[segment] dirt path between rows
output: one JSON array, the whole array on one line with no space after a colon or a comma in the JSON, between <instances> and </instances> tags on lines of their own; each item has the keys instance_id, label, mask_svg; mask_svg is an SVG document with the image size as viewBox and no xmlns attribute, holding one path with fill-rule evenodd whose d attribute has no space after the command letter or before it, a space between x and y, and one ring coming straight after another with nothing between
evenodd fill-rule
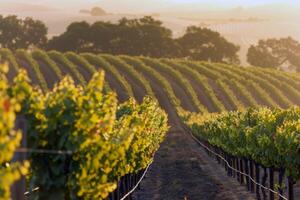
<instances>
[{"instance_id":1,"label":"dirt path between rows","mask_svg":"<svg viewBox=\"0 0 300 200\"><path fill-rule=\"evenodd\" d=\"M196 92L198 96L199 101L207 108L209 112L215 112L219 111L217 109L210 100L204 88L189 74L183 71L180 72L190 81L190 82L193 88Z\"/></svg>"},{"instance_id":2,"label":"dirt path between rows","mask_svg":"<svg viewBox=\"0 0 300 200\"><path fill-rule=\"evenodd\" d=\"M45 64L46 63L42 61L39 59L34 60L38 63L40 68L41 72L43 75L47 83L48 88L51 89L54 87L55 83L59 82L60 81L59 77L58 77L53 69L51 69L51 67Z\"/></svg>"},{"instance_id":3,"label":"dirt path between rows","mask_svg":"<svg viewBox=\"0 0 300 200\"><path fill-rule=\"evenodd\" d=\"M146 177L142 182L140 189L134 195L133 199L136 200L218 200L250 200L254 199L254 196L247 192L245 187L241 186L233 179L227 177L223 169L216 162L206 155L204 151L190 136L186 134L176 113L173 106L159 83L156 82L154 77L151 77L144 74L151 84L151 86L157 97L161 105L169 115L169 122L171 127L166 139L157 153L155 157L154 162L150 168Z\"/></svg>"},{"instance_id":4,"label":"dirt path between rows","mask_svg":"<svg viewBox=\"0 0 300 200\"><path fill-rule=\"evenodd\" d=\"M216 80L213 80L209 78L208 77L208 82L211 87L216 95L220 102L225 106L226 110L230 110L228 111L234 110L234 105L231 104L226 94L222 91L220 87L215 81Z\"/></svg>"},{"instance_id":5,"label":"dirt path between rows","mask_svg":"<svg viewBox=\"0 0 300 200\"><path fill-rule=\"evenodd\" d=\"M140 103L141 103L143 99L147 94L146 90L142 84L138 81L138 79L128 72L125 67L120 66L118 66L123 64L123 63L118 63L118 61L114 61L114 62L110 60L105 58L106 57L102 57L106 62L110 63L110 64L115 66L115 67L119 72L119 73L123 75L127 81L131 86L132 87L135 99ZM128 64L125 61L124 64ZM119 64L116 64L117 63Z\"/></svg>"},{"instance_id":6,"label":"dirt path between rows","mask_svg":"<svg viewBox=\"0 0 300 200\"><path fill-rule=\"evenodd\" d=\"M160 74L164 76L164 77L170 84L177 98L180 99L181 103L181 106L186 110L193 112L197 112L199 111L196 105L193 104L192 98L187 91L183 86L183 85L178 82L174 77L167 73L162 70L157 70Z\"/></svg>"},{"instance_id":7,"label":"dirt path between rows","mask_svg":"<svg viewBox=\"0 0 300 200\"><path fill-rule=\"evenodd\" d=\"M33 85L37 85L40 86L40 83L36 73L31 65L26 61L22 59L18 58L17 57L17 61L20 67L26 70L29 78L30 78L31 82Z\"/></svg>"},{"instance_id":8,"label":"dirt path between rows","mask_svg":"<svg viewBox=\"0 0 300 200\"><path fill-rule=\"evenodd\" d=\"M12 83L14 78L18 73L17 72L11 64L9 63L8 65L9 69L7 75L6 73L6 77L9 83Z\"/></svg>"}]
</instances>

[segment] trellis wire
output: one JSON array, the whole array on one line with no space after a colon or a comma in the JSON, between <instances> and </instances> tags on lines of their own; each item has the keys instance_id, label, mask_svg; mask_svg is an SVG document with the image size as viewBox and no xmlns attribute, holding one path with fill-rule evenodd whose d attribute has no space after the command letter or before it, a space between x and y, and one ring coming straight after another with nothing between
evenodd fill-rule
<instances>
[{"instance_id":1,"label":"trellis wire","mask_svg":"<svg viewBox=\"0 0 300 200\"><path fill-rule=\"evenodd\" d=\"M143 180L149 169L152 164L151 162L146 168L145 171L144 171L142 176L136 184L128 193L123 196L120 200L124 200L134 192L138 187L142 180Z\"/></svg>"},{"instance_id":2,"label":"trellis wire","mask_svg":"<svg viewBox=\"0 0 300 200\"><path fill-rule=\"evenodd\" d=\"M193 133L187 129L186 129L189 134L194 140L204 148L218 157L226 163L226 166L237 173L240 173L238 174L243 175L249 178L252 182L253 183L258 186L275 194L282 198L284 200L289 200L286 197L271 189L262 185L261 184L256 182L252 177L247 174L240 171L232 167L231 166L226 159L219 154L215 152L208 147L199 140L193 135Z\"/></svg>"},{"instance_id":3,"label":"trellis wire","mask_svg":"<svg viewBox=\"0 0 300 200\"><path fill-rule=\"evenodd\" d=\"M67 155L71 155L74 153L71 151L58 150L42 149L34 149L24 148L20 148L14 151L17 153L26 153L24 154L31 153L46 154L50 154Z\"/></svg>"}]
</instances>

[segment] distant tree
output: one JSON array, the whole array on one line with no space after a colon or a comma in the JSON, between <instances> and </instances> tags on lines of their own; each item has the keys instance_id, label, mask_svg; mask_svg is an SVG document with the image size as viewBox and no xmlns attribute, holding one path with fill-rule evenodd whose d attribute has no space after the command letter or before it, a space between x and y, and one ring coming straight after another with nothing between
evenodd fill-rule
<instances>
[{"instance_id":1,"label":"distant tree","mask_svg":"<svg viewBox=\"0 0 300 200\"><path fill-rule=\"evenodd\" d=\"M119 39L115 44L115 49L116 53L120 54L137 55L141 55L155 57L166 57L175 56L178 52L179 47L177 46L175 41L172 38L172 34L171 30L163 26L162 21L156 20L150 16L146 16L140 19L128 19L124 18L119 21L118 27Z\"/></svg>"},{"instance_id":2,"label":"distant tree","mask_svg":"<svg viewBox=\"0 0 300 200\"><path fill-rule=\"evenodd\" d=\"M88 23L83 21L84 22L75 22L69 25L67 28L66 32L58 36L53 37L48 43L47 48L48 49L53 49L65 52L66 51L73 51L77 52L88 51L92 48L92 45L90 41L90 31L89 33L90 26Z\"/></svg>"},{"instance_id":3,"label":"distant tree","mask_svg":"<svg viewBox=\"0 0 300 200\"><path fill-rule=\"evenodd\" d=\"M90 40L93 45L91 51L97 53L114 53L113 48L113 43L118 40L117 37L118 39L117 25L109 22L104 22L98 21L100 22L96 22L90 26Z\"/></svg>"},{"instance_id":4,"label":"distant tree","mask_svg":"<svg viewBox=\"0 0 300 200\"><path fill-rule=\"evenodd\" d=\"M282 68L290 68L295 70L300 71L300 43L292 38L290 37L286 37L288 38L274 39L260 40L257 45L253 45L249 48L248 52L247 57L248 62L252 65L262 67L267 67L279 69Z\"/></svg>"},{"instance_id":5,"label":"distant tree","mask_svg":"<svg viewBox=\"0 0 300 200\"><path fill-rule=\"evenodd\" d=\"M239 63L240 62L237 53L239 51L239 47L228 41L217 32L211 30L207 28L203 28L194 26L187 27L187 29L185 34L181 37L177 39L178 42L181 47L182 52L182 56L186 57L193 60L202 60L214 62Z\"/></svg>"},{"instance_id":6,"label":"distant tree","mask_svg":"<svg viewBox=\"0 0 300 200\"><path fill-rule=\"evenodd\" d=\"M13 50L19 48L23 48L25 49L32 46L43 48L47 41L47 28L44 23L38 20L34 20L31 18L26 18L23 20L16 17L18 16L8 16L6 17L0 16L0 47L12 49Z\"/></svg>"},{"instance_id":7,"label":"distant tree","mask_svg":"<svg viewBox=\"0 0 300 200\"><path fill-rule=\"evenodd\" d=\"M64 33L51 39L48 45L48 49L54 49L60 51L75 51L79 52L88 51L96 53L126 54L129 55L141 55L155 57L168 57L173 56L178 52L179 48L175 41L172 38L172 32L163 26L161 21L156 20L153 18L148 16L140 19L132 19L122 18L116 25L109 22L96 22L91 25L85 22L76 22L71 24Z\"/></svg>"},{"instance_id":8,"label":"distant tree","mask_svg":"<svg viewBox=\"0 0 300 200\"><path fill-rule=\"evenodd\" d=\"M25 45L21 48L25 48L30 46L32 45L41 48L45 47L45 45L47 42L47 37L48 29L45 24L41 21L37 20L33 20L32 18L25 18L25 20L23 20L23 28L22 30L24 34L23 40Z\"/></svg>"}]
</instances>

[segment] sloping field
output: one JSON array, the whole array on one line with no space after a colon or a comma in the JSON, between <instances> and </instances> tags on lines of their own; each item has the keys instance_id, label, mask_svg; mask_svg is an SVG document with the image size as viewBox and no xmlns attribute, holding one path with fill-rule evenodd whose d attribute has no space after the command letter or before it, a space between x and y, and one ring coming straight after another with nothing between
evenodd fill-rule
<instances>
[{"instance_id":1,"label":"sloping field","mask_svg":"<svg viewBox=\"0 0 300 200\"><path fill-rule=\"evenodd\" d=\"M264 105L265 106L287 108L293 105L300 106L300 74L286 73L268 69L254 68L245 68L217 63L193 62L183 60L163 59L156 59L141 57L120 56L67 53L35 51L31 53L20 50L14 53L2 48L0 55L9 63L10 69L8 76L9 80L13 79L20 67L26 69L33 83L41 86L42 90L48 90L65 75L71 75L78 84L85 84L96 70L104 70L106 74L106 80L107 86L118 94L119 101L123 102L132 96L140 102L145 95L155 96L162 107L168 112L171 129L166 140L158 153L148 176L142 185L142 189L135 195L137 199L145 200L150 199L192 199L255 199L244 188L233 181L229 181L216 163L210 162L205 153L193 140L186 135L177 113L182 110L204 113L211 112L220 112L240 109L252 106Z\"/></svg>"},{"instance_id":2,"label":"sloping field","mask_svg":"<svg viewBox=\"0 0 300 200\"><path fill-rule=\"evenodd\" d=\"M287 108L293 105L300 105L300 74L279 72L274 70L257 68L244 68L216 63L214 64L202 62L193 62L181 60L163 59L153 59L142 57L114 56L106 55L81 54L81 55L70 52L63 54L55 51L45 52L39 50L29 53L19 49L15 54L6 49L1 49L0 54L10 65L10 70L7 77L11 80L16 74L16 70L20 68L25 68L34 84L40 85L43 90L49 89L65 75L70 75L77 83L84 84L89 80L94 72L98 70L104 70L106 73L106 79L107 83L112 90L116 91L121 101L125 100L132 96L139 100L146 95L157 95L153 92L154 84L158 84L174 107L196 112L218 112L259 105L263 105L273 107Z\"/></svg>"}]
</instances>

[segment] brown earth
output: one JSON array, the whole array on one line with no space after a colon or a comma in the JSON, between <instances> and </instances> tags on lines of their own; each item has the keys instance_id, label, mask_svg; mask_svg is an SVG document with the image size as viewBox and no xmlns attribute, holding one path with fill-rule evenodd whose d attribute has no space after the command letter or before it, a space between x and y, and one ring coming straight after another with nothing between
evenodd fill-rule
<instances>
[{"instance_id":1,"label":"brown earth","mask_svg":"<svg viewBox=\"0 0 300 200\"><path fill-rule=\"evenodd\" d=\"M75 83L78 84L80 83L79 79L74 75L76 74L73 74L69 67L66 66L60 63L56 60L51 58L56 64L60 69L62 73L63 77L64 76L68 75L72 77Z\"/></svg>"},{"instance_id":2,"label":"brown earth","mask_svg":"<svg viewBox=\"0 0 300 200\"><path fill-rule=\"evenodd\" d=\"M252 86L246 85L248 86L246 86L249 91L252 95L253 97L259 105L268 106L269 106L268 104L258 93Z\"/></svg>"},{"instance_id":3,"label":"brown earth","mask_svg":"<svg viewBox=\"0 0 300 200\"><path fill-rule=\"evenodd\" d=\"M215 162L212 158L208 157L205 151L186 133L174 108L165 92L155 78L142 73L149 81L154 92L162 108L165 109L169 116L169 123L171 128L167 135L166 139L157 153L155 157L154 162L149 171L146 177L142 182L141 187L134 195L134 200L212 200L250 200L255 199L253 195L246 191L245 187L240 185L233 179L226 176L222 167ZM111 74L106 71L106 80L109 84L117 93L121 101L127 100L128 96L124 89L116 78ZM208 108L213 109L213 106L206 95L194 79L189 78L193 87L197 88L199 99L203 101ZM38 81L33 70L28 64L21 61L20 64L28 70L33 81L38 85ZM182 101L188 101L187 97L179 94L178 98ZM59 66L64 73L71 74L66 67ZM137 91L138 84L132 84L133 90ZM127 80L130 80L128 74L124 74ZM141 99L143 94L135 93Z\"/></svg>"},{"instance_id":4,"label":"brown earth","mask_svg":"<svg viewBox=\"0 0 300 200\"><path fill-rule=\"evenodd\" d=\"M161 75L163 75L170 84L173 89L174 92L176 97L181 100L181 106L186 110L193 112L197 112L199 111L196 105L194 105L191 99L193 98L187 93L187 92L185 88L179 83L178 82L175 78L162 70L158 70Z\"/></svg>"},{"instance_id":5,"label":"brown earth","mask_svg":"<svg viewBox=\"0 0 300 200\"><path fill-rule=\"evenodd\" d=\"M53 88L55 83L57 83L59 81L59 77L58 77L53 69L51 69L51 67L47 65L42 61L40 60L36 60L38 63L40 67L41 72L43 75L46 81L47 85L49 89Z\"/></svg>"},{"instance_id":6,"label":"brown earth","mask_svg":"<svg viewBox=\"0 0 300 200\"><path fill-rule=\"evenodd\" d=\"M183 71L181 71L182 75L186 77L191 84L197 95L200 102L207 108L209 112L215 112L219 111L217 109L210 100L206 93L204 89L190 74L186 73Z\"/></svg>"},{"instance_id":7,"label":"brown earth","mask_svg":"<svg viewBox=\"0 0 300 200\"><path fill-rule=\"evenodd\" d=\"M21 59L17 58L17 61L20 67L25 69L26 70L29 77L31 81L34 85L39 85L40 83L35 72L31 66L25 61Z\"/></svg>"},{"instance_id":8,"label":"brown earth","mask_svg":"<svg viewBox=\"0 0 300 200\"><path fill-rule=\"evenodd\" d=\"M210 85L220 102L225 106L226 110L234 110L234 105L232 105L228 99L227 95L221 90L219 85L213 80L209 78L208 77L208 81Z\"/></svg>"},{"instance_id":9,"label":"brown earth","mask_svg":"<svg viewBox=\"0 0 300 200\"><path fill-rule=\"evenodd\" d=\"M233 92L236 96L238 100L242 103L244 107L250 107L251 105L249 101L248 102L247 97L242 94L240 90L238 90L233 84L232 85L230 81L225 82L227 83L229 87Z\"/></svg>"},{"instance_id":10,"label":"brown earth","mask_svg":"<svg viewBox=\"0 0 300 200\"><path fill-rule=\"evenodd\" d=\"M83 66L77 63L76 63L69 59L69 61L73 63L73 64L77 66L77 69L79 72L84 78L87 82L91 79L92 75L92 73L90 73L88 69L87 69ZM67 56L66 59L68 59Z\"/></svg>"},{"instance_id":11,"label":"brown earth","mask_svg":"<svg viewBox=\"0 0 300 200\"><path fill-rule=\"evenodd\" d=\"M134 200L195 200L218 200L251 200L255 198L252 195L248 193L244 187L239 185L235 180L226 177L223 169L210 158L206 154L191 137L186 134L183 128L175 110L161 86L156 80L155 78L144 73L145 76L149 81L153 90L163 109L165 109L169 116L169 123L171 127L166 139L157 153L153 163L146 177L142 182L140 189L134 195Z\"/></svg>"},{"instance_id":12,"label":"brown earth","mask_svg":"<svg viewBox=\"0 0 300 200\"><path fill-rule=\"evenodd\" d=\"M17 72L12 65L8 65L9 69L7 75L6 76L9 83L12 83L14 78L17 74Z\"/></svg>"},{"instance_id":13,"label":"brown earth","mask_svg":"<svg viewBox=\"0 0 300 200\"><path fill-rule=\"evenodd\" d=\"M110 60L105 58L105 57L101 57L104 59L112 65L116 66L115 67L119 72L119 73L123 75L127 81L132 87L135 99L139 102L142 102L144 96L145 97L147 94L146 89L144 87L137 78L133 76L123 67L118 67L120 66L113 64L115 63L108 61Z\"/></svg>"}]
</instances>

